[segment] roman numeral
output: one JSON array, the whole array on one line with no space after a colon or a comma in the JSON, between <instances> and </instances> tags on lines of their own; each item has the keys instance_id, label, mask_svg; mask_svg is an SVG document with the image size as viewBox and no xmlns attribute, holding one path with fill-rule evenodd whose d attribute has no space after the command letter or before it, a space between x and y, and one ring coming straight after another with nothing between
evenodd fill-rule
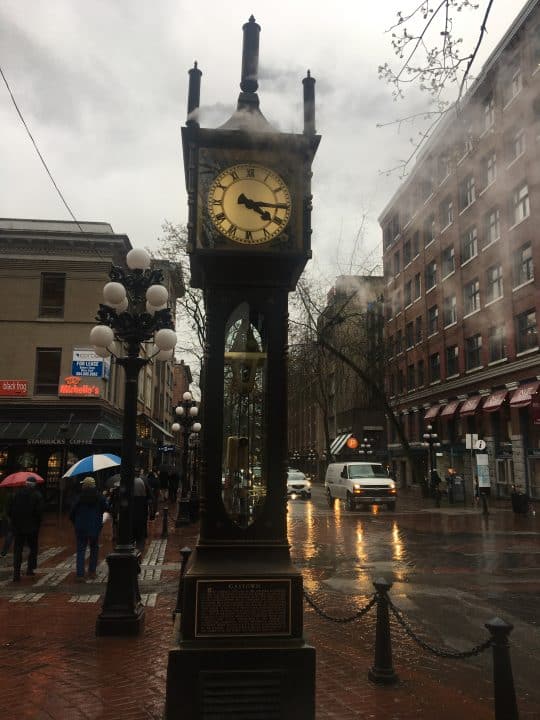
<instances>
[{"instance_id":1,"label":"roman numeral","mask_svg":"<svg viewBox=\"0 0 540 720\"><path fill-rule=\"evenodd\" d=\"M252 232L250 231L245 231L245 239L250 241L253 239Z\"/></svg>"},{"instance_id":2,"label":"roman numeral","mask_svg":"<svg viewBox=\"0 0 540 720\"><path fill-rule=\"evenodd\" d=\"M230 176L232 177L233 181L237 181L239 180L239 176L237 172L233 170L233 171L230 172Z\"/></svg>"},{"instance_id":3,"label":"roman numeral","mask_svg":"<svg viewBox=\"0 0 540 720\"><path fill-rule=\"evenodd\" d=\"M225 215L222 211L221 213L218 213L214 216L216 221L219 222L223 221L225 219Z\"/></svg>"},{"instance_id":4,"label":"roman numeral","mask_svg":"<svg viewBox=\"0 0 540 720\"><path fill-rule=\"evenodd\" d=\"M247 171L246 176L249 177L254 178L255 176L255 172L254 168L248 168Z\"/></svg>"},{"instance_id":5,"label":"roman numeral","mask_svg":"<svg viewBox=\"0 0 540 720\"><path fill-rule=\"evenodd\" d=\"M235 238L238 230L237 226L233 225L231 225L225 232L226 235L230 237Z\"/></svg>"}]
</instances>

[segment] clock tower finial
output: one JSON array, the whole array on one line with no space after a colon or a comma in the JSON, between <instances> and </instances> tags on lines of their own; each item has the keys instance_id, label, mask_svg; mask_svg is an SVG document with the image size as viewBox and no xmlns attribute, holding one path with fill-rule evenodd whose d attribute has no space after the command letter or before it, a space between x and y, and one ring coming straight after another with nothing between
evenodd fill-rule
<instances>
[{"instance_id":1,"label":"clock tower finial","mask_svg":"<svg viewBox=\"0 0 540 720\"><path fill-rule=\"evenodd\" d=\"M261 28L256 22L254 16L251 15L248 22L243 25L243 39L242 62L241 78L240 87L242 91L241 98L243 94L255 94L258 88L258 71L259 49L259 36Z\"/></svg>"}]
</instances>

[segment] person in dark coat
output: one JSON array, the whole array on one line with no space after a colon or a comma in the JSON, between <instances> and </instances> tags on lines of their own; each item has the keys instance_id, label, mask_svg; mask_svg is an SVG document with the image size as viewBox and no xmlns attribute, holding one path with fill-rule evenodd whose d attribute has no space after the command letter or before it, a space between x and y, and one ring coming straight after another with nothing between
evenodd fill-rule
<instances>
[{"instance_id":1,"label":"person in dark coat","mask_svg":"<svg viewBox=\"0 0 540 720\"><path fill-rule=\"evenodd\" d=\"M94 578L96 574L99 547L98 542L100 533L103 526L103 515L108 509L107 499L97 490L94 477L88 476L82 482L81 492L75 501L70 512L70 518L75 528L77 547L76 572L76 578L78 582L84 582L85 568L85 555L87 546L91 547L88 568L88 576Z\"/></svg>"},{"instance_id":2,"label":"person in dark coat","mask_svg":"<svg viewBox=\"0 0 540 720\"><path fill-rule=\"evenodd\" d=\"M151 495L150 488L142 477L139 476L134 478L133 500L133 537L137 548L141 553L144 548L145 542L148 532L147 528L149 504L151 500Z\"/></svg>"},{"instance_id":3,"label":"person in dark coat","mask_svg":"<svg viewBox=\"0 0 540 720\"><path fill-rule=\"evenodd\" d=\"M150 515L151 520L155 519L155 518L158 513L158 504L160 492L160 483L158 478L152 470L147 475L146 482L149 487L151 492Z\"/></svg>"},{"instance_id":4,"label":"person in dark coat","mask_svg":"<svg viewBox=\"0 0 540 720\"><path fill-rule=\"evenodd\" d=\"M180 480L180 476L178 472L173 468L170 472L168 477L169 487L169 499L175 504L177 500L177 496Z\"/></svg>"},{"instance_id":5,"label":"person in dark coat","mask_svg":"<svg viewBox=\"0 0 540 720\"><path fill-rule=\"evenodd\" d=\"M24 486L19 487L10 499L7 511L14 537L13 582L20 581L23 548L26 543L29 548L26 574L32 576L37 566L38 543L39 531L43 514L44 503L42 495L37 491L35 479L29 477Z\"/></svg>"}]
</instances>

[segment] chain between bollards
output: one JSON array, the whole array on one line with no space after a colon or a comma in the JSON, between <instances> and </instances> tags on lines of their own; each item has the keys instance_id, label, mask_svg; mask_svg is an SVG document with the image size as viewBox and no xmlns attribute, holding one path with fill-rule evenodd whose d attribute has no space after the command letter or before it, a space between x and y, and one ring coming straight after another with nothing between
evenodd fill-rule
<instances>
[{"instance_id":1,"label":"chain between bollards","mask_svg":"<svg viewBox=\"0 0 540 720\"><path fill-rule=\"evenodd\" d=\"M373 595L372 599L362 608L351 616L345 617L333 617L320 608L304 589L303 593L306 601L315 611L318 615L324 619L341 624L349 623L360 618L368 612L376 604L376 595Z\"/></svg>"},{"instance_id":2,"label":"chain between bollards","mask_svg":"<svg viewBox=\"0 0 540 720\"><path fill-rule=\"evenodd\" d=\"M191 548L185 547L180 550L181 560L179 582L175 609L172 614L172 621L175 622L176 616L182 612L182 604L183 590L184 578L188 562L192 552Z\"/></svg>"}]
</instances>

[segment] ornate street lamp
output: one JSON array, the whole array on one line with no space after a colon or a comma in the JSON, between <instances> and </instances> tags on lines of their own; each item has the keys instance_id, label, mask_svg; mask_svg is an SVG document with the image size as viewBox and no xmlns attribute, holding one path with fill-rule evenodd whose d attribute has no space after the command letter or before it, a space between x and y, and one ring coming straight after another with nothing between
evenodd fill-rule
<instances>
[{"instance_id":1,"label":"ornate street lamp","mask_svg":"<svg viewBox=\"0 0 540 720\"><path fill-rule=\"evenodd\" d=\"M316 465L318 457L317 451L313 448L310 448L307 452L306 456L306 460L311 467L311 471L312 481L316 480Z\"/></svg>"},{"instance_id":2,"label":"ornate street lamp","mask_svg":"<svg viewBox=\"0 0 540 720\"><path fill-rule=\"evenodd\" d=\"M441 447L441 443L438 440L438 434L433 432L432 433L433 428L431 424L426 426L426 431L423 435L424 442L423 445L428 448L428 458L430 473L436 469L436 460L435 449Z\"/></svg>"},{"instance_id":3,"label":"ornate street lamp","mask_svg":"<svg viewBox=\"0 0 540 720\"><path fill-rule=\"evenodd\" d=\"M189 440L191 433L199 433L202 428L201 424L196 420L198 413L197 403L193 398L191 393L188 391L183 394L183 399L175 409L176 422L172 425L171 429L175 432L182 430L183 435L182 446L182 467L181 490L178 500L177 516L175 523L175 527L179 527L190 523L190 504L193 499L192 494L197 488L192 486L188 474L188 466Z\"/></svg>"},{"instance_id":4,"label":"ornate street lamp","mask_svg":"<svg viewBox=\"0 0 540 720\"><path fill-rule=\"evenodd\" d=\"M367 458L367 456L373 454L371 442L368 438L364 438L362 442L360 443L358 451L359 454Z\"/></svg>"},{"instance_id":5,"label":"ornate street lamp","mask_svg":"<svg viewBox=\"0 0 540 720\"><path fill-rule=\"evenodd\" d=\"M96 318L100 324L91 329L90 339L97 354L103 357L113 356L117 364L124 368L125 378L121 476L119 491L118 531L114 551L106 557L109 569L105 599L97 621L96 630L97 635L133 635L139 632L144 622L144 613L138 585L138 575L140 567L140 552L136 550L133 538L133 494L136 457L137 405L139 371L152 360L169 360L173 357L176 338L170 310L167 306L168 293L163 284L162 270L150 270L151 257L144 249L132 249L127 255L126 260L129 270L114 266L109 273L110 281L103 289L104 304L100 304Z\"/></svg>"}]
</instances>

